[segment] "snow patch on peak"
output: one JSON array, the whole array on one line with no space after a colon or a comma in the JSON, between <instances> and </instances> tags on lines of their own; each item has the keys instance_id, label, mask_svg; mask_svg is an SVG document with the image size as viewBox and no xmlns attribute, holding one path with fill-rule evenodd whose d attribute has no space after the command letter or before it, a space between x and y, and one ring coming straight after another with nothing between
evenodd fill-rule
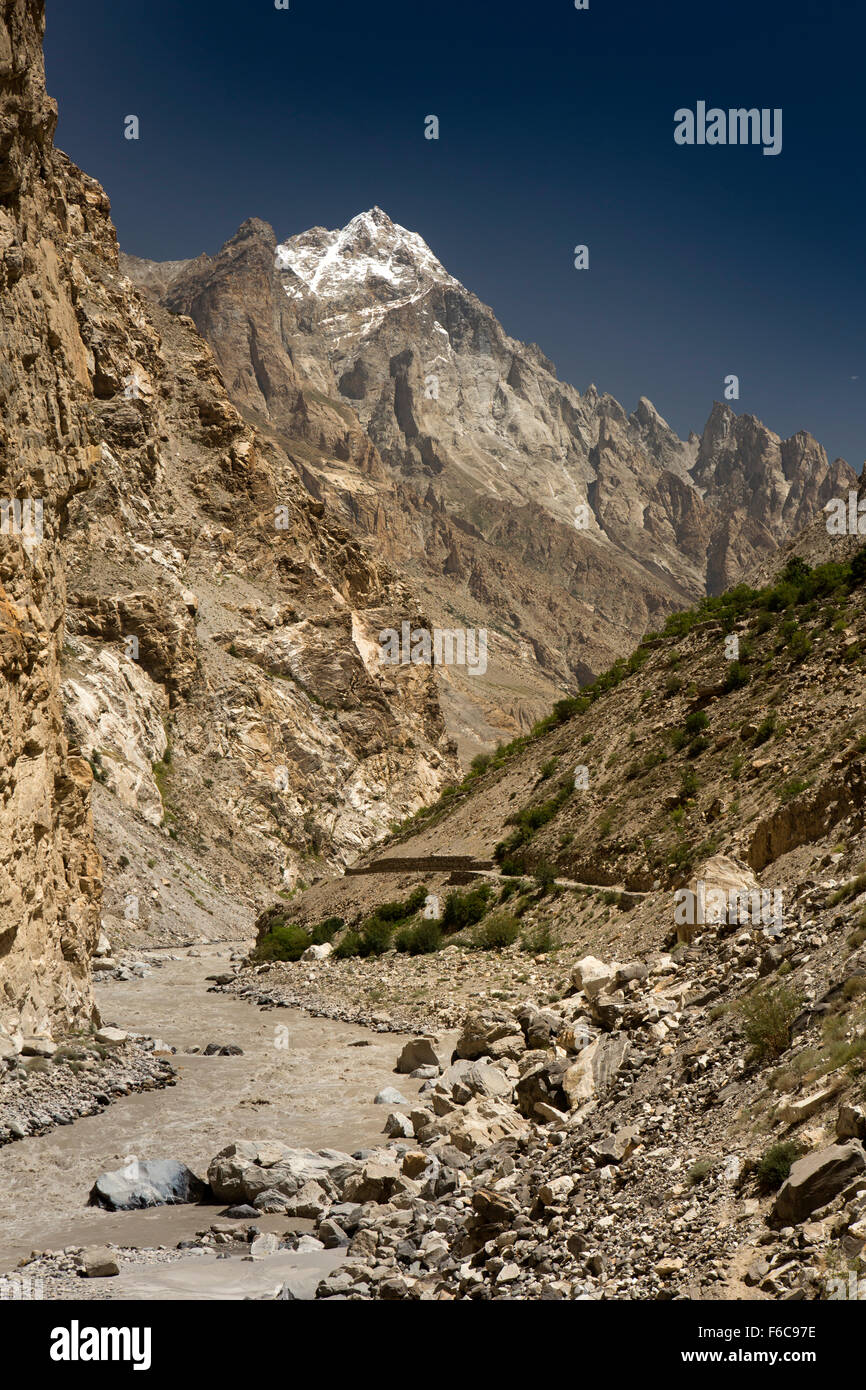
<instances>
[{"instance_id":1,"label":"snow patch on peak","mask_svg":"<svg viewBox=\"0 0 866 1390\"><path fill-rule=\"evenodd\" d=\"M277 245L274 261L278 270L287 276L286 291L293 299L310 294L322 299L333 299L359 288L373 293L378 301L413 298L429 289L431 283L456 284L421 237L396 223L378 206L357 215L342 229L333 231L322 228L314 228Z\"/></svg>"}]
</instances>

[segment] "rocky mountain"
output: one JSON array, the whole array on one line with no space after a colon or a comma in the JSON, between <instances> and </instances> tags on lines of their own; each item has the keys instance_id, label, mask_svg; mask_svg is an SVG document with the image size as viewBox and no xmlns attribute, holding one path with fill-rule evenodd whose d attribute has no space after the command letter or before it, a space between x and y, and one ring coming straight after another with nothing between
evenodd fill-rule
<instances>
[{"instance_id":1,"label":"rocky mountain","mask_svg":"<svg viewBox=\"0 0 866 1390\"><path fill-rule=\"evenodd\" d=\"M583 395L560 379L540 348L510 339L490 310L449 274L422 239L373 207L336 232L317 227L278 244L272 228L257 219L246 223L216 256L162 265L122 258L126 273L171 310L191 316L212 347L235 404L250 420L282 442L307 488L412 578L436 621L491 629L489 672L471 681L455 668L439 672L446 718L465 755L533 722L555 695L593 677L668 613L706 593L718 592L751 571L855 479L844 460L829 464L823 448L804 431L784 442L756 420L717 403L702 435L682 442L645 398L632 415L592 386Z\"/></svg>"},{"instance_id":2,"label":"rocky mountain","mask_svg":"<svg viewBox=\"0 0 866 1390\"><path fill-rule=\"evenodd\" d=\"M375 557L307 492L278 442L250 427L229 400L211 352L191 323L144 300L119 270L116 237L105 192L52 146L56 110L44 91L41 0L4 0L0 10L0 274L2 278L0 625L3 715L0 739L0 1024L16 1037L69 1026L91 1015L90 960L101 922L112 934L176 940L237 931L262 893L345 862L436 793L456 769L429 668L384 668L378 661L378 632L409 618L425 622L418 599L382 557ZM322 449L310 444L310 458L321 466Z\"/></svg>"}]
</instances>

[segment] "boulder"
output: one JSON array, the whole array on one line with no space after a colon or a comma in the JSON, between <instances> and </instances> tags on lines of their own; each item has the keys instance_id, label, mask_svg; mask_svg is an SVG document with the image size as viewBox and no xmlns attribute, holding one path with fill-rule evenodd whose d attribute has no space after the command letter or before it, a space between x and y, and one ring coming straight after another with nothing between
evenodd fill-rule
<instances>
[{"instance_id":1,"label":"boulder","mask_svg":"<svg viewBox=\"0 0 866 1390\"><path fill-rule=\"evenodd\" d=\"M590 1011L595 1022L605 1031L612 1032L622 1023L625 1014L626 1006L625 996L621 990L612 993L602 990L590 1002Z\"/></svg>"},{"instance_id":2,"label":"boulder","mask_svg":"<svg viewBox=\"0 0 866 1390\"><path fill-rule=\"evenodd\" d=\"M563 1088L563 1079L569 1068L569 1061L543 1054L541 1059L524 1069L514 1089L515 1101L520 1113L528 1118L536 1117L548 1119L547 1110L539 1107L551 1107L559 1113L566 1111L570 1106Z\"/></svg>"},{"instance_id":3,"label":"boulder","mask_svg":"<svg viewBox=\"0 0 866 1390\"><path fill-rule=\"evenodd\" d=\"M320 962L328 959L333 952L333 947L331 943L328 942L320 944L312 944L302 953L301 960L303 961Z\"/></svg>"},{"instance_id":4,"label":"boulder","mask_svg":"<svg viewBox=\"0 0 866 1390\"><path fill-rule=\"evenodd\" d=\"M538 1200L542 1206L547 1208L565 1204L574 1188L575 1182L574 1178L567 1174L552 1179L538 1190Z\"/></svg>"},{"instance_id":5,"label":"boulder","mask_svg":"<svg viewBox=\"0 0 866 1390\"><path fill-rule=\"evenodd\" d=\"M303 1185L294 1198L288 1199L287 1214L300 1218L319 1220L329 1211L331 1204L329 1196L318 1182L311 1180Z\"/></svg>"},{"instance_id":6,"label":"boulder","mask_svg":"<svg viewBox=\"0 0 866 1390\"><path fill-rule=\"evenodd\" d=\"M397 1164L372 1160L365 1163L359 1172L355 1173L348 1178L343 1188L343 1200L350 1203L374 1202L380 1204L388 1201L400 1174Z\"/></svg>"},{"instance_id":7,"label":"boulder","mask_svg":"<svg viewBox=\"0 0 866 1390\"><path fill-rule=\"evenodd\" d=\"M582 1051L574 1062L569 1065L562 1078L561 1085L570 1108L574 1109L603 1094L609 1087L627 1059L629 1051L629 1041L620 1035L604 1035L598 1038Z\"/></svg>"},{"instance_id":8,"label":"boulder","mask_svg":"<svg viewBox=\"0 0 866 1390\"><path fill-rule=\"evenodd\" d=\"M836 1136L841 1140L852 1138L862 1141L866 1140L866 1109L862 1106L842 1104L839 1110L836 1125Z\"/></svg>"},{"instance_id":9,"label":"boulder","mask_svg":"<svg viewBox=\"0 0 866 1390\"><path fill-rule=\"evenodd\" d=\"M256 1196L253 1209L256 1215L265 1214L289 1214L292 1202L296 1200L273 1188L268 1188Z\"/></svg>"},{"instance_id":10,"label":"boulder","mask_svg":"<svg viewBox=\"0 0 866 1390\"><path fill-rule=\"evenodd\" d=\"M447 1068L433 1085L432 1094L446 1096L459 1105L466 1104L473 1096L498 1097L504 1098L511 1095L513 1084L500 1067L485 1061L470 1062L466 1059L459 1059Z\"/></svg>"},{"instance_id":11,"label":"boulder","mask_svg":"<svg viewBox=\"0 0 866 1390\"><path fill-rule=\"evenodd\" d=\"M683 905L695 920L681 924L677 919L677 936L680 941L690 942L693 936L710 927L725 929L748 924L753 906L760 908L762 903L760 886L751 868L739 860L720 853L707 859L688 884L688 891L692 897L683 899ZM697 920L699 916L703 916L703 923Z\"/></svg>"},{"instance_id":12,"label":"boulder","mask_svg":"<svg viewBox=\"0 0 866 1390\"><path fill-rule=\"evenodd\" d=\"M452 1114L439 1118L424 1132L423 1139L446 1138L449 1144L460 1153L471 1155L491 1147L503 1139L520 1135L528 1129L526 1121L510 1104L500 1100L479 1097L472 1100L465 1106L457 1109Z\"/></svg>"},{"instance_id":13,"label":"boulder","mask_svg":"<svg viewBox=\"0 0 866 1390\"><path fill-rule=\"evenodd\" d=\"M519 1209L515 1201L507 1195L485 1188L479 1188L472 1193L472 1210L466 1220L466 1228L468 1237L473 1249L481 1249L487 1242L496 1238L501 1232L509 1230L514 1224L519 1214Z\"/></svg>"},{"instance_id":14,"label":"boulder","mask_svg":"<svg viewBox=\"0 0 866 1390\"><path fill-rule=\"evenodd\" d=\"M594 997L610 984L615 974L617 966L608 966L593 956L588 956L583 958L574 966L571 977L573 985L590 999Z\"/></svg>"},{"instance_id":15,"label":"boulder","mask_svg":"<svg viewBox=\"0 0 866 1390\"><path fill-rule=\"evenodd\" d=\"M626 1126L613 1133L605 1136L590 1146L589 1152L599 1167L603 1167L611 1164L618 1164L630 1156L639 1141L639 1129L634 1126Z\"/></svg>"},{"instance_id":16,"label":"boulder","mask_svg":"<svg viewBox=\"0 0 866 1390\"><path fill-rule=\"evenodd\" d=\"M345 1247L349 1246L349 1235L337 1221L329 1218L320 1222L317 1231L317 1235L325 1249L332 1249Z\"/></svg>"},{"instance_id":17,"label":"boulder","mask_svg":"<svg viewBox=\"0 0 866 1390\"><path fill-rule=\"evenodd\" d=\"M791 1126L810 1118L824 1108L830 1101L838 1088L838 1083L825 1087L810 1095L790 1100L779 1107L778 1116L783 1122Z\"/></svg>"},{"instance_id":18,"label":"boulder","mask_svg":"<svg viewBox=\"0 0 866 1390\"><path fill-rule=\"evenodd\" d=\"M254 1260L266 1258L279 1252L281 1245L279 1237L270 1231L258 1235L254 1238L250 1246L249 1257Z\"/></svg>"},{"instance_id":19,"label":"boulder","mask_svg":"<svg viewBox=\"0 0 866 1390\"><path fill-rule=\"evenodd\" d=\"M647 979L649 971L646 965L637 960L616 966L613 976L613 989L619 989L634 981L641 983Z\"/></svg>"},{"instance_id":20,"label":"boulder","mask_svg":"<svg viewBox=\"0 0 866 1390\"><path fill-rule=\"evenodd\" d=\"M243 1055L243 1050L237 1044L221 1044L214 1042L210 1042L204 1049L203 1055L208 1056L232 1056Z\"/></svg>"},{"instance_id":21,"label":"boulder","mask_svg":"<svg viewBox=\"0 0 866 1390\"><path fill-rule=\"evenodd\" d=\"M558 1045L568 1052L575 1054L582 1052L597 1036L597 1031L590 1027L588 1020L581 1018L570 1022L559 1033L556 1040Z\"/></svg>"},{"instance_id":22,"label":"boulder","mask_svg":"<svg viewBox=\"0 0 866 1390\"><path fill-rule=\"evenodd\" d=\"M866 1152L860 1142L854 1139L808 1155L794 1163L789 1177L778 1193L772 1211L773 1218L781 1225L794 1225L804 1221L816 1210L830 1202L862 1175L866 1186Z\"/></svg>"},{"instance_id":23,"label":"boulder","mask_svg":"<svg viewBox=\"0 0 866 1390\"><path fill-rule=\"evenodd\" d=\"M407 1075L423 1066L440 1066L439 1059L433 1047L433 1039L429 1037L419 1037L408 1042L404 1045L395 1069L398 1073Z\"/></svg>"},{"instance_id":24,"label":"boulder","mask_svg":"<svg viewBox=\"0 0 866 1390\"><path fill-rule=\"evenodd\" d=\"M387 1117L383 1132L390 1138L403 1138L410 1139L415 1137L415 1131L411 1119L406 1115L397 1111L392 1111Z\"/></svg>"},{"instance_id":25,"label":"boulder","mask_svg":"<svg viewBox=\"0 0 866 1390\"><path fill-rule=\"evenodd\" d=\"M254 1202L257 1195L272 1188L292 1198L308 1181L316 1180L339 1191L348 1176L358 1170L359 1163L343 1152L325 1149L318 1151L291 1148L278 1142L242 1140L229 1145L214 1157L208 1169L208 1179L218 1200L230 1202Z\"/></svg>"},{"instance_id":26,"label":"boulder","mask_svg":"<svg viewBox=\"0 0 866 1390\"><path fill-rule=\"evenodd\" d=\"M462 1059L475 1060L482 1057L519 1056L525 1049L525 1041L522 1031L514 1018L503 1013L486 1012L467 1015L455 1048L453 1060Z\"/></svg>"},{"instance_id":27,"label":"boulder","mask_svg":"<svg viewBox=\"0 0 866 1390\"><path fill-rule=\"evenodd\" d=\"M402 1164L402 1173L411 1179L419 1179L425 1171L430 1160L427 1154L419 1150L410 1150L404 1154Z\"/></svg>"},{"instance_id":28,"label":"boulder","mask_svg":"<svg viewBox=\"0 0 866 1390\"><path fill-rule=\"evenodd\" d=\"M110 1210L134 1210L156 1206L200 1202L210 1195L208 1186L180 1161L165 1159L130 1163L126 1168L107 1172L100 1175L90 1192L89 1203Z\"/></svg>"},{"instance_id":29,"label":"boulder","mask_svg":"<svg viewBox=\"0 0 866 1390\"><path fill-rule=\"evenodd\" d=\"M551 1010L540 1010L531 1006L526 1006L518 1011L517 1018L529 1049L540 1049L549 1048L556 1033L561 1026L561 1019Z\"/></svg>"},{"instance_id":30,"label":"boulder","mask_svg":"<svg viewBox=\"0 0 866 1390\"><path fill-rule=\"evenodd\" d=\"M374 1100L374 1104L381 1105L408 1105L410 1102L395 1088L389 1086L380 1091L376 1096Z\"/></svg>"},{"instance_id":31,"label":"boulder","mask_svg":"<svg viewBox=\"0 0 866 1390\"><path fill-rule=\"evenodd\" d=\"M82 1252L82 1271L85 1278L100 1278L113 1277L119 1275L119 1266L116 1258L110 1249L104 1246L86 1247Z\"/></svg>"}]
</instances>

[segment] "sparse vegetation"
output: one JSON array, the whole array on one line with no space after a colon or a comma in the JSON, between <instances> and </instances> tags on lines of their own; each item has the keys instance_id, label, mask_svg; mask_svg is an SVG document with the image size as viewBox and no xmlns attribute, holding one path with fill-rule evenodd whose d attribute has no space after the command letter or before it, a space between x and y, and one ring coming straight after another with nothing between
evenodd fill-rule
<instances>
[{"instance_id":1,"label":"sparse vegetation","mask_svg":"<svg viewBox=\"0 0 866 1390\"><path fill-rule=\"evenodd\" d=\"M743 1035L752 1048L751 1060L759 1062L770 1060L782 1054L790 1046L792 1025L802 1008L802 995L783 983L773 988L761 986L740 1002L739 1010Z\"/></svg>"}]
</instances>

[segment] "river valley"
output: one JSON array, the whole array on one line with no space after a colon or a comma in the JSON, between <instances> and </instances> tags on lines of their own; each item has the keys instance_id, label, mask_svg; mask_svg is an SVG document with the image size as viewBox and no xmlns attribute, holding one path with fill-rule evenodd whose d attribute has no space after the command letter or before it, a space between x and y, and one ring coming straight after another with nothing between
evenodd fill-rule
<instances>
[{"instance_id":1,"label":"river valley","mask_svg":"<svg viewBox=\"0 0 866 1390\"><path fill-rule=\"evenodd\" d=\"M266 1011L228 994L209 991L207 977L222 969L233 947L220 943L179 958L166 958L146 978L97 984L96 993L103 1020L131 1032L161 1038L176 1048L177 1085L122 1097L100 1113L5 1146L0 1153L0 1272L7 1273L33 1251L109 1243L128 1248L174 1247L209 1225L226 1204L169 1206L115 1214L87 1205L89 1190L99 1173L120 1167L129 1159L178 1158L203 1177L212 1156L234 1139L273 1139L297 1147L355 1150L380 1144L387 1107L372 1104L377 1091L395 1083L393 1069L405 1036L309 1016L295 1008ZM119 1278L81 1281L87 1294L115 1298L243 1297L261 1295L288 1278L299 1296L310 1296L317 1280L340 1259L340 1252L284 1252L257 1262L202 1254L170 1263L123 1266ZM213 1042L238 1044L243 1055L208 1057L183 1050ZM286 1217L262 1216L260 1230L286 1231ZM422 1083L400 1076L399 1087L410 1100ZM312 1223L295 1220L294 1229L308 1229Z\"/></svg>"}]
</instances>

